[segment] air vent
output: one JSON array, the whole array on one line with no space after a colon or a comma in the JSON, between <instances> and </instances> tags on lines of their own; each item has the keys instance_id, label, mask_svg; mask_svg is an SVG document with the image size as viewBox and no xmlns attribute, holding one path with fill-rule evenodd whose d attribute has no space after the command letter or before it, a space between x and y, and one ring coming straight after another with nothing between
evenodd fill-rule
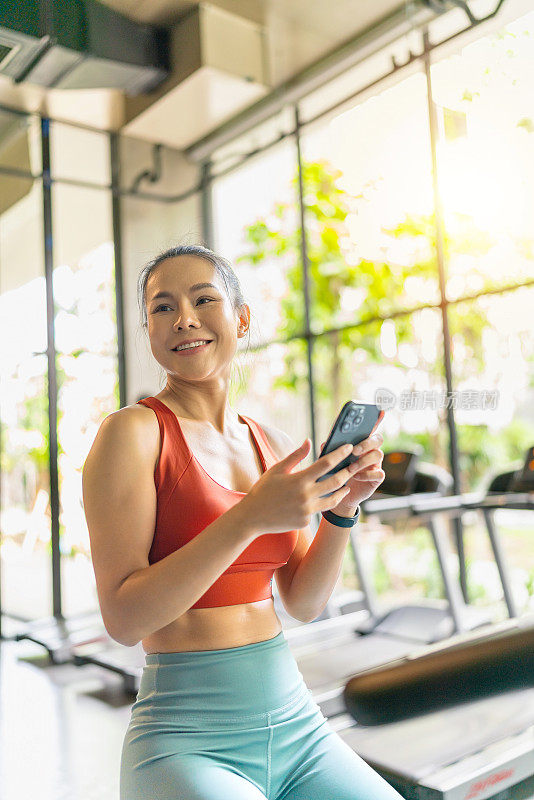
<instances>
[{"instance_id":1,"label":"air vent","mask_svg":"<svg viewBox=\"0 0 534 800\"><path fill-rule=\"evenodd\" d=\"M271 87L268 75L265 32L263 26L207 2L202 2L171 28L169 50L171 55L172 71L168 79L151 95L132 98L126 102L126 123L122 129L126 135L164 144L180 149L187 147L234 115L266 94Z\"/></svg>"},{"instance_id":2,"label":"air vent","mask_svg":"<svg viewBox=\"0 0 534 800\"><path fill-rule=\"evenodd\" d=\"M168 74L168 29L136 23L95 0L27 0L23 3L18 0L2 0L0 7L0 73L17 82L25 81L47 87L71 89L112 88L124 90L127 95L133 96L150 91L160 84Z\"/></svg>"}]
</instances>

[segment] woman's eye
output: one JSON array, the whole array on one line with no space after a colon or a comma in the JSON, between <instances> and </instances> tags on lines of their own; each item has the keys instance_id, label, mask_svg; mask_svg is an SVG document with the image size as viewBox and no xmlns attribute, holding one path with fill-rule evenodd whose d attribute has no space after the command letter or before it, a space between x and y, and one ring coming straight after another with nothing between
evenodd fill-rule
<instances>
[{"instance_id":1,"label":"woman's eye","mask_svg":"<svg viewBox=\"0 0 534 800\"><path fill-rule=\"evenodd\" d=\"M158 312L160 309L165 308L170 308L170 306L166 304L160 304L154 311L154 313ZM204 297L197 299L197 304L202 300L206 300L213 301L212 298Z\"/></svg>"}]
</instances>

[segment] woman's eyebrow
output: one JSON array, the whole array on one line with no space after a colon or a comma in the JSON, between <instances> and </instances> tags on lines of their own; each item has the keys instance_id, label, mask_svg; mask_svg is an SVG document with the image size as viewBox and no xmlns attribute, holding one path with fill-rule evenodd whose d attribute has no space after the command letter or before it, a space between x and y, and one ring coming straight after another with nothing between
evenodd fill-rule
<instances>
[{"instance_id":1,"label":"woman's eyebrow","mask_svg":"<svg viewBox=\"0 0 534 800\"><path fill-rule=\"evenodd\" d=\"M198 291L196 290L207 288L212 288L218 291L218 287L211 283L207 282L203 282L194 285L190 287L189 292ZM156 294L151 300L151 302L157 299L166 297L171 298L173 297L172 293L161 291Z\"/></svg>"}]
</instances>

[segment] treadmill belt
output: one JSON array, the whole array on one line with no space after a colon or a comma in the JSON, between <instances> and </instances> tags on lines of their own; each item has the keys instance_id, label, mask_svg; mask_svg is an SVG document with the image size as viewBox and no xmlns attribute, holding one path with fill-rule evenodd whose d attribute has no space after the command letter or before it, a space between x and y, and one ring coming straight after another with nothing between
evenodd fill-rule
<instances>
[{"instance_id":1,"label":"treadmill belt","mask_svg":"<svg viewBox=\"0 0 534 800\"><path fill-rule=\"evenodd\" d=\"M534 724L534 689L525 689L485 698L418 717L384 725L371 727L357 726L339 731L339 735L365 760L394 773L409 777L416 782L445 765L451 764L506 738L520 733Z\"/></svg>"},{"instance_id":2,"label":"treadmill belt","mask_svg":"<svg viewBox=\"0 0 534 800\"><path fill-rule=\"evenodd\" d=\"M348 679L360 671L389 662L425 648L419 643L398 640L375 633L365 636L348 630L346 637L339 639L327 646L316 643L313 652L306 652L302 647L300 654L298 645L289 645L306 684L311 691L336 686L344 686Z\"/></svg>"}]
</instances>

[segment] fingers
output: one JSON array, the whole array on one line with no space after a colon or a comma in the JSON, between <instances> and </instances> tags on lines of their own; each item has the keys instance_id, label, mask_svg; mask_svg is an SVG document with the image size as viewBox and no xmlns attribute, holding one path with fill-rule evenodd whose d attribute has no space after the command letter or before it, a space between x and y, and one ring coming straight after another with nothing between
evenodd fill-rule
<instances>
[{"instance_id":1,"label":"fingers","mask_svg":"<svg viewBox=\"0 0 534 800\"><path fill-rule=\"evenodd\" d=\"M378 450L381 446L383 442L383 437L380 433L376 433L371 435L366 439L361 442L356 446L354 450L354 454L358 456L360 460L363 455L369 452L374 450Z\"/></svg>"},{"instance_id":2,"label":"fingers","mask_svg":"<svg viewBox=\"0 0 534 800\"><path fill-rule=\"evenodd\" d=\"M358 467L358 471L363 470L372 466L380 467L383 461L384 453L379 449L373 449L358 457L357 461L353 462Z\"/></svg>"},{"instance_id":3,"label":"fingers","mask_svg":"<svg viewBox=\"0 0 534 800\"><path fill-rule=\"evenodd\" d=\"M384 453L379 449L370 451L353 463L356 468L350 475L357 475L357 479L361 481L370 481L383 480L385 477L385 473L381 468L384 456Z\"/></svg>"},{"instance_id":4,"label":"fingers","mask_svg":"<svg viewBox=\"0 0 534 800\"><path fill-rule=\"evenodd\" d=\"M344 459L348 457L352 452L353 446L349 444L341 446L319 458L309 467L300 473L315 481L317 477L321 476L329 471Z\"/></svg>"},{"instance_id":5,"label":"fingers","mask_svg":"<svg viewBox=\"0 0 534 800\"><path fill-rule=\"evenodd\" d=\"M280 467L285 471L289 471L301 461L305 458L311 445L311 440L307 437L302 444L298 448L276 463L275 467L279 468Z\"/></svg>"},{"instance_id":6,"label":"fingers","mask_svg":"<svg viewBox=\"0 0 534 800\"><path fill-rule=\"evenodd\" d=\"M323 511L328 510L337 506L343 498L348 494L350 490L343 486L335 491L328 497L320 498L320 506L316 511Z\"/></svg>"},{"instance_id":7,"label":"fingers","mask_svg":"<svg viewBox=\"0 0 534 800\"><path fill-rule=\"evenodd\" d=\"M370 436L355 446L354 454L360 456L371 450L380 448L383 443L383 437L381 433L372 433ZM326 442L322 442L320 446L321 451Z\"/></svg>"}]
</instances>

